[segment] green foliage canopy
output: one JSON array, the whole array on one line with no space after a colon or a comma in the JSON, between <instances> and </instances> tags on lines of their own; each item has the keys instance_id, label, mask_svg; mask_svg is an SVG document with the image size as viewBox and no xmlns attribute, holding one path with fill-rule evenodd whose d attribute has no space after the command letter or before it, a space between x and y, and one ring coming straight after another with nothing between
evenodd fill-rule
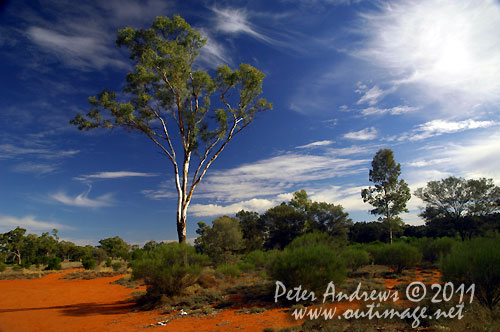
<instances>
[{"instance_id":1,"label":"green foliage canopy","mask_svg":"<svg viewBox=\"0 0 500 332\"><path fill-rule=\"evenodd\" d=\"M187 209L195 189L204 176L208 168L219 155L232 138L250 124L259 112L272 109L272 104L260 96L262 92L262 83L265 75L251 65L241 64L238 69L233 70L225 65L217 68L213 77L205 71L195 68L195 61L206 41L199 32L194 29L179 15L171 17L156 17L150 29L135 29L128 27L118 32L117 45L128 49L135 66L134 71L128 74L124 94L127 100L123 102L118 101L116 92L105 90L94 97L88 98L92 109L85 115L79 114L70 122L82 130L119 127L145 134L172 163L175 175L175 184L178 195L177 225L179 241L186 242L186 221ZM189 170L193 154L199 158L193 173ZM173 139L172 129L179 139ZM180 142L180 148L174 146L176 142Z\"/></svg>"},{"instance_id":2,"label":"green foliage canopy","mask_svg":"<svg viewBox=\"0 0 500 332\"><path fill-rule=\"evenodd\" d=\"M388 224L390 231L390 240L392 244L392 233L394 228L402 224L402 220L398 215L403 212L408 212L406 205L407 201L411 198L410 190L407 184L403 179L399 179L401 172L401 165L395 163L394 158L393 151L389 149L380 149L375 155L372 162L372 168L369 173L369 180L375 184L375 186L364 189L360 192L364 202L367 202L374 207L370 212L376 215L380 215L379 220Z\"/></svg>"}]
</instances>

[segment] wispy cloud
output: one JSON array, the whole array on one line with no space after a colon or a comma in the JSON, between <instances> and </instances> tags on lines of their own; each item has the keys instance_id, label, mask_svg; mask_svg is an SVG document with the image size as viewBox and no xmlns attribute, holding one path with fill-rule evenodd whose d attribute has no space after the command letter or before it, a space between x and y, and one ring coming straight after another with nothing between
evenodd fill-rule
<instances>
[{"instance_id":1,"label":"wispy cloud","mask_svg":"<svg viewBox=\"0 0 500 332\"><path fill-rule=\"evenodd\" d=\"M243 165L235 168L223 170L213 170L200 184L195 194L195 199L208 199L220 202L234 204L238 202L246 201L256 198L268 198L301 189L307 184L316 182L321 183L333 178L345 176L365 171L364 164L368 163L368 159L352 159L344 157L336 157L333 152L328 149L321 155L313 155L294 153L285 154ZM153 199L170 198L176 197L176 192L169 188L173 187L170 183L166 183L156 190L143 190L143 194ZM216 203L211 209L216 209Z\"/></svg>"},{"instance_id":2,"label":"wispy cloud","mask_svg":"<svg viewBox=\"0 0 500 332\"><path fill-rule=\"evenodd\" d=\"M3 215L0 214L0 232L6 232L13 229L17 227L25 228L29 232L45 231L49 231L55 228L59 230L68 230L73 229L72 227L60 224L60 223L52 221L43 221L39 220L34 216L30 215L23 217L18 217Z\"/></svg>"},{"instance_id":3,"label":"wispy cloud","mask_svg":"<svg viewBox=\"0 0 500 332\"><path fill-rule=\"evenodd\" d=\"M32 12L26 7L18 14L21 20L25 20L28 25L24 34L41 50L56 57L62 63L68 66L82 70L100 69L107 67L128 68L127 62L115 45L116 30L129 25L136 27L143 27L151 22L155 16L169 14L171 5L167 2L158 0L140 1L131 0L81 3L76 7L69 1L48 1L43 8L45 13L57 13L58 19L46 19L36 12Z\"/></svg>"},{"instance_id":4,"label":"wispy cloud","mask_svg":"<svg viewBox=\"0 0 500 332\"><path fill-rule=\"evenodd\" d=\"M272 39L256 31L256 29L248 20L248 15L245 9L226 8L222 9L216 7L212 7L212 11L216 14L216 28L218 31L230 34L238 34L243 33L268 43L272 43Z\"/></svg>"},{"instance_id":5,"label":"wispy cloud","mask_svg":"<svg viewBox=\"0 0 500 332\"><path fill-rule=\"evenodd\" d=\"M25 155L31 155L46 159L54 159L64 157L72 156L80 152L77 150L67 150L51 149L36 147L31 147L9 144L0 144L0 159L8 159L18 157Z\"/></svg>"},{"instance_id":6,"label":"wispy cloud","mask_svg":"<svg viewBox=\"0 0 500 332\"><path fill-rule=\"evenodd\" d=\"M58 56L60 60L71 66L78 67L81 69L87 69L94 68L101 69L106 66L111 66L127 68L128 64L122 60L115 48L110 45L108 39L95 38L97 36L81 36L73 34L65 34L53 30L40 27L31 27L27 30L27 34L32 41L43 49Z\"/></svg>"},{"instance_id":7,"label":"wispy cloud","mask_svg":"<svg viewBox=\"0 0 500 332\"><path fill-rule=\"evenodd\" d=\"M280 203L276 200L262 199L258 199L254 198L254 199L249 200L223 206L224 205L210 204L194 204L190 206L190 211L194 216L201 217L207 216L230 215L235 214L242 210L251 211L255 211L261 213L274 206Z\"/></svg>"},{"instance_id":8,"label":"wispy cloud","mask_svg":"<svg viewBox=\"0 0 500 332\"><path fill-rule=\"evenodd\" d=\"M112 194L108 194L102 195L94 199L89 198L88 196L91 190L91 186L89 184L89 189L86 191L76 196L70 196L63 192L60 192L50 195L51 199L59 203L69 206L77 207L94 208L112 206L113 204Z\"/></svg>"},{"instance_id":9,"label":"wispy cloud","mask_svg":"<svg viewBox=\"0 0 500 332\"><path fill-rule=\"evenodd\" d=\"M378 130L374 127L370 127L359 131L350 132L343 135L343 137L347 139L360 140L372 140L376 138L378 134Z\"/></svg>"},{"instance_id":10,"label":"wispy cloud","mask_svg":"<svg viewBox=\"0 0 500 332\"><path fill-rule=\"evenodd\" d=\"M136 172L126 171L113 171L111 172L101 172L88 175L84 175L77 177L74 178L75 180L86 181L94 179L112 179L130 177L152 177L157 176L157 174L151 173Z\"/></svg>"},{"instance_id":11,"label":"wispy cloud","mask_svg":"<svg viewBox=\"0 0 500 332\"><path fill-rule=\"evenodd\" d=\"M217 41L207 29L202 28L198 28L198 31L208 40L204 47L200 51L200 56L197 60L197 64L201 65L203 67L215 68L225 64L230 65L234 64L229 54L229 52L223 44Z\"/></svg>"},{"instance_id":12,"label":"wispy cloud","mask_svg":"<svg viewBox=\"0 0 500 332\"><path fill-rule=\"evenodd\" d=\"M381 115L385 114L398 115L404 114L415 111L421 109L418 107L412 107L404 105L402 106L397 106L389 108L385 108L369 107L362 110L360 111L364 115Z\"/></svg>"},{"instance_id":13,"label":"wispy cloud","mask_svg":"<svg viewBox=\"0 0 500 332\"><path fill-rule=\"evenodd\" d=\"M395 90L395 88L387 89L389 90L384 90L375 85L371 88L368 88L365 84L358 83L358 87L355 91L363 96L357 101L357 104L367 104L371 106L375 105L384 97Z\"/></svg>"},{"instance_id":14,"label":"wispy cloud","mask_svg":"<svg viewBox=\"0 0 500 332\"><path fill-rule=\"evenodd\" d=\"M12 167L12 171L19 173L31 173L39 175L43 175L51 173L57 170L60 167L56 164L39 163L31 162L27 162L15 165Z\"/></svg>"},{"instance_id":15,"label":"wispy cloud","mask_svg":"<svg viewBox=\"0 0 500 332\"><path fill-rule=\"evenodd\" d=\"M468 120L458 121L436 120L430 121L420 125L416 128L408 135L402 135L398 140L403 140L408 139L411 141L417 141L429 138L435 136L439 136L445 134L454 133L473 129L490 127L499 124L494 121L478 121L470 119Z\"/></svg>"},{"instance_id":16,"label":"wispy cloud","mask_svg":"<svg viewBox=\"0 0 500 332\"><path fill-rule=\"evenodd\" d=\"M313 148L318 147L322 147L330 145L334 143L335 143L335 141L329 140L321 140L323 141L318 141L310 143L305 145L297 146L297 148L302 149Z\"/></svg>"},{"instance_id":17,"label":"wispy cloud","mask_svg":"<svg viewBox=\"0 0 500 332\"><path fill-rule=\"evenodd\" d=\"M500 102L500 47L500 4L496 1L445 0L438 3L432 0L412 1L413 0L382 2L377 11L366 12L361 15L362 23L358 28L364 38L360 44L360 48L352 53L383 69L385 73L389 73L387 83L399 84L399 89L406 84L411 95L415 96L417 91L421 100L426 100L430 103L437 101L441 104L443 112L470 112L472 106L479 104L486 107Z\"/></svg>"}]
</instances>

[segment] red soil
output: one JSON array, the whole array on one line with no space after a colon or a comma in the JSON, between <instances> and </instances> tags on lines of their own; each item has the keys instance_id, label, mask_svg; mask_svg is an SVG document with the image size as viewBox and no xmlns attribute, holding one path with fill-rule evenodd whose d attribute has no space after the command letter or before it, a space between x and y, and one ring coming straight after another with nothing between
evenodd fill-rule
<instances>
[{"instance_id":1,"label":"red soil","mask_svg":"<svg viewBox=\"0 0 500 332\"><path fill-rule=\"evenodd\" d=\"M143 331L145 327L166 319L159 311L139 312L132 312L134 302L130 299L130 295L134 290L118 285L108 284L122 276L109 277L86 280L71 280L59 279L63 274L51 274L39 279L23 280L0 280L0 332L53 331ZM275 328L299 324L290 320L290 314L281 309L269 310L259 314L235 314L240 309L228 309L214 316L189 317L172 320L165 325L152 328L159 331L194 331L198 332L209 331L260 331L267 326ZM71 272L67 270L63 273Z\"/></svg>"},{"instance_id":2,"label":"red soil","mask_svg":"<svg viewBox=\"0 0 500 332\"><path fill-rule=\"evenodd\" d=\"M23 280L0 280L0 332L55 331L142 331L153 324L155 331L195 332L214 331L261 331L266 327L278 328L297 325L303 322L291 319L291 313L283 309L273 309L260 313L251 314L237 313L245 305L242 303L236 308L227 309L212 315L197 317L188 316L170 320L172 315L165 316L159 311L133 312L134 303L130 296L134 290L120 285L109 284L122 276L109 277L86 280L73 280L59 279L64 274L75 270L67 270L62 273L51 274L39 279ZM347 309L357 309L360 303L347 303L335 303L338 315ZM397 281L388 279L385 287L392 287ZM417 271L416 280L423 280L426 276ZM168 320L165 326L159 326L156 322ZM236 303L245 300L234 298ZM435 273L432 279L438 277Z\"/></svg>"}]
</instances>

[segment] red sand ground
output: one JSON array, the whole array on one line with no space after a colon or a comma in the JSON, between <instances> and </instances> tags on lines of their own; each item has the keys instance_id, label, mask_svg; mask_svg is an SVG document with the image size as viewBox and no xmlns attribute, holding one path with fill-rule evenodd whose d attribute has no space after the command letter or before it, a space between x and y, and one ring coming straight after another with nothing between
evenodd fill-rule
<instances>
[{"instance_id":1,"label":"red sand ground","mask_svg":"<svg viewBox=\"0 0 500 332\"><path fill-rule=\"evenodd\" d=\"M62 273L50 274L40 279L22 280L0 280L0 332L58 331L144 331L144 327L169 318L158 311L133 312L134 301L129 297L134 290L120 285L108 284L122 276L109 277L86 280L73 280L59 279L64 274L75 270L67 270ZM301 323L290 319L290 313L282 309L272 309L259 314L236 314L240 309L232 308L220 312L213 316L179 318L170 321L164 326L151 327L152 331L198 332L211 331L261 331L266 327L278 328L288 326L297 325ZM359 303L336 303L338 314L349 308L354 309L359 307ZM386 287L391 287L398 282L391 280L385 280Z\"/></svg>"},{"instance_id":2,"label":"red sand ground","mask_svg":"<svg viewBox=\"0 0 500 332\"><path fill-rule=\"evenodd\" d=\"M131 312L134 304L129 295L135 290L109 283L121 277L119 276L86 280L70 280L60 279L62 274L49 274L41 279L21 280L0 280L0 332L60 331L144 331L144 327L165 319L159 311L141 312ZM230 309L222 312L213 317L209 316L197 318L193 317L182 318L170 321L166 326L151 327L153 331L194 331L198 332L209 331L261 331L266 327L282 327L298 324L289 320L289 314L280 309L266 311L260 314L236 314L237 309ZM67 273L72 270L67 270L62 273Z\"/></svg>"}]
</instances>

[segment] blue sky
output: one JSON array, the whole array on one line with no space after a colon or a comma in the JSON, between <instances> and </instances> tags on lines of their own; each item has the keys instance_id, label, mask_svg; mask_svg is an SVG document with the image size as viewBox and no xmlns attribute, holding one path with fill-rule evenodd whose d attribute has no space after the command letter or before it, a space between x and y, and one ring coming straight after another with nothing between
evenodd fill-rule
<instances>
[{"instance_id":1,"label":"blue sky","mask_svg":"<svg viewBox=\"0 0 500 332\"><path fill-rule=\"evenodd\" d=\"M360 190L369 185L368 172L373 155L381 148L391 148L412 191L428 182L452 175L469 178L488 177L500 185L500 33L500 3L496 1L430 0L408 1L291 0L273 1L85 1L46 0L42 1L6 1L0 7L0 232L21 226L36 234L57 227L62 238L82 244L117 235L132 243L176 239L175 217L176 209L174 178L170 164L145 137L117 130L81 132L67 122L77 114L88 112L87 98L106 88L119 91L124 87L126 73L133 69L125 51L115 47L116 30L127 26L147 28L156 16L179 14L209 39L196 65L209 71L222 64L249 63L266 73L263 96L274 103L274 110L259 115L254 123L234 139L211 168L196 191L188 213L187 236L193 239L198 221L209 221L221 214L231 215L242 209L262 211L289 199L294 190L306 189L313 200L342 204L354 221L371 221L377 218L366 213L371 207L361 201ZM418 199L413 197L409 203L410 213L401 216L408 224L420 224Z\"/></svg>"}]
</instances>

